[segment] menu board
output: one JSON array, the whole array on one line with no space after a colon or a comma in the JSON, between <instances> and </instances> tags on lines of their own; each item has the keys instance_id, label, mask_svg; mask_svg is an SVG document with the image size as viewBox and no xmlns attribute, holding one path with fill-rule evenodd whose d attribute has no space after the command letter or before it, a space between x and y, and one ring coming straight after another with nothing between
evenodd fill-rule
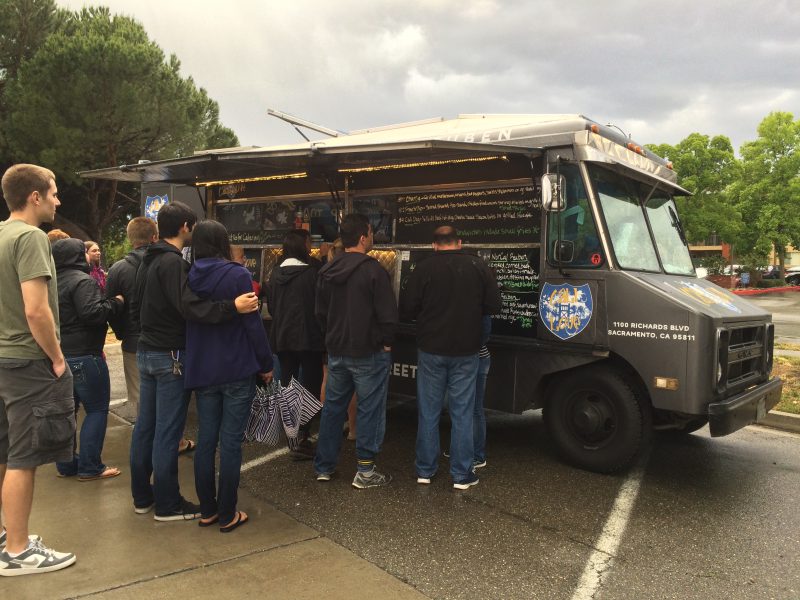
<instances>
[{"instance_id":1,"label":"menu board","mask_svg":"<svg viewBox=\"0 0 800 600\"><path fill-rule=\"evenodd\" d=\"M229 233L231 242L235 244L280 244L288 230L294 228L298 213L303 224L308 227L311 235L320 236L323 241L333 241L337 236L337 226L333 202L327 198L317 200L254 202L243 203L238 202L216 204L215 218L225 226Z\"/></svg>"},{"instance_id":2,"label":"menu board","mask_svg":"<svg viewBox=\"0 0 800 600\"><path fill-rule=\"evenodd\" d=\"M492 333L500 335L508 335L536 337L536 323L538 316L539 282L539 248L533 249L492 249L480 250L478 253L493 271L501 290L502 306L501 314L492 317Z\"/></svg>"},{"instance_id":3,"label":"menu board","mask_svg":"<svg viewBox=\"0 0 800 600\"><path fill-rule=\"evenodd\" d=\"M450 224L456 227L463 243L513 243L538 241L540 228L541 204L532 184L521 186L453 191L442 191L396 195L397 217L395 243L432 243L434 228L444 224Z\"/></svg>"},{"instance_id":4,"label":"menu board","mask_svg":"<svg viewBox=\"0 0 800 600\"><path fill-rule=\"evenodd\" d=\"M537 332L539 288L539 248L521 249L479 249L478 254L492 270L501 289L502 307L501 313L492 317L492 333L498 335L535 337ZM415 250L404 253L402 257L400 283L400 299L401 305L408 280L417 262L434 250Z\"/></svg>"}]
</instances>

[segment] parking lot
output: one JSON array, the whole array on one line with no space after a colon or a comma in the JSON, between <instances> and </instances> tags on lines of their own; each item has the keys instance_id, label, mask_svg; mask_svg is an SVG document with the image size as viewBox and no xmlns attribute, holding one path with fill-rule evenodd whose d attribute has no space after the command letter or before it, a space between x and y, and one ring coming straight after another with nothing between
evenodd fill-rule
<instances>
[{"instance_id":1,"label":"parking lot","mask_svg":"<svg viewBox=\"0 0 800 600\"><path fill-rule=\"evenodd\" d=\"M557 458L538 411L515 416L491 412L488 419L488 466L480 471L481 483L467 492L453 492L444 458L432 486L416 485L414 469L415 406L398 404L389 409L386 440L378 465L395 477L387 488L358 491L350 486L355 466L353 442L344 441L338 476L328 483L316 482L310 462L292 462L283 449L246 444L242 485L257 501L273 506L431 598L725 598L800 598L800 517L796 508L800 490L800 436L753 425L727 437L711 439L706 428L687 436L658 435L651 451L630 473L613 476L593 474L567 466ZM760 297L755 302L774 309L779 339L800 340L800 319L793 319L799 295ZM122 377L112 383L117 412L126 413ZM108 354L112 373L121 371L114 353ZM195 417L191 411L188 435L194 435Z\"/></svg>"}]
</instances>

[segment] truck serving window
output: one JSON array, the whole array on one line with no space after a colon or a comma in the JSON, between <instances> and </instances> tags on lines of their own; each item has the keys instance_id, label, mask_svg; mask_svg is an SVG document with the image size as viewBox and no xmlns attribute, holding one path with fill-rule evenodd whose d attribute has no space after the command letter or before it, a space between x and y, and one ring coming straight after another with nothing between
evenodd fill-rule
<instances>
[{"instance_id":1,"label":"truck serving window","mask_svg":"<svg viewBox=\"0 0 800 600\"><path fill-rule=\"evenodd\" d=\"M566 208L563 212L551 214L548 220L548 242L549 256L551 264L559 262L578 267L597 267L604 263L600 242L582 178L576 165L562 163L559 168L560 174L564 175L566 180ZM559 235L561 240L567 242L566 249L562 249L558 258L553 255Z\"/></svg>"},{"instance_id":2,"label":"truck serving window","mask_svg":"<svg viewBox=\"0 0 800 600\"><path fill-rule=\"evenodd\" d=\"M695 272L681 224L678 218L676 208L673 199L661 191L656 191L647 202L646 207L647 216L651 226L656 243L657 250L666 273L678 275L695 276Z\"/></svg>"},{"instance_id":3,"label":"truck serving window","mask_svg":"<svg viewBox=\"0 0 800 600\"><path fill-rule=\"evenodd\" d=\"M589 173L602 207L616 258L621 268L635 270L657 272L661 271L656 252L648 228L644 212L641 207L641 188L640 184L611 171L589 164Z\"/></svg>"}]
</instances>

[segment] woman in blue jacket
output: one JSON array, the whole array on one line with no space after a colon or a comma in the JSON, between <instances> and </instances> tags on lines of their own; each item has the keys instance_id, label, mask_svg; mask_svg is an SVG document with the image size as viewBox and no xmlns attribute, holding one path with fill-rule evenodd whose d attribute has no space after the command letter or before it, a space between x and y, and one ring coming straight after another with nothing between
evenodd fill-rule
<instances>
[{"instance_id":1,"label":"woman in blue jacket","mask_svg":"<svg viewBox=\"0 0 800 600\"><path fill-rule=\"evenodd\" d=\"M187 321L186 333L185 388L195 390L199 423L198 441L194 459L195 483L202 515L198 525L205 527L220 523L220 532L230 532L248 520L247 514L237 510L237 504L241 462L241 444L255 390L257 375L267 382L272 378L273 359L267 338L258 313L239 314L225 323L213 324ZM223 224L208 220L197 224L193 231L192 242L194 261L188 276L189 286L197 296L214 300L229 300L252 290L251 275L242 265L232 262L228 234ZM216 484L215 457L218 441L220 449L219 480Z\"/></svg>"}]
</instances>

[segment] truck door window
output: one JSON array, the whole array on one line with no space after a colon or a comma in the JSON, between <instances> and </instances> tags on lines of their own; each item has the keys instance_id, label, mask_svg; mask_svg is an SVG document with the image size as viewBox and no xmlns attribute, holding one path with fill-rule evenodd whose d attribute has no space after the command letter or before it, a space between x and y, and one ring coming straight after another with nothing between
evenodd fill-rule
<instances>
[{"instance_id":1,"label":"truck door window","mask_svg":"<svg viewBox=\"0 0 800 600\"><path fill-rule=\"evenodd\" d=\"M695 272L681 225L678 219L676 207L671 197L660 191L656 191L647 202L646 207L647 216L650 222L659 255L666 274L695 276Z\"/></svg>"},{"instance_id":2,"label":"truck door window","mask_svg":"<svg viewBox=\"0 0 800 600\"><path fill-rule=\"evenodd\" d=\"M583 181L577 166L561 163L559 170L566 179L566 209L559 213L551 213L548 218L548 256L551 264L560 263L578 267L596 267L603 264L602 251ZM560 239L571 245L572 252L562 252L560 257L555 256L555 247L560 234Z\"/></svg>"},{"instance_id":3,"label":"truck door window","mask_svg":"<svg viewBox=\"0 0 800 600\"><path fill-rule=\"evenodd\" d=\"M621 268L657 272L661 270L641 205L639 184L614 172L590 165L589 171L602 207L616 258Z\"/></svg>"}]
</instances>

